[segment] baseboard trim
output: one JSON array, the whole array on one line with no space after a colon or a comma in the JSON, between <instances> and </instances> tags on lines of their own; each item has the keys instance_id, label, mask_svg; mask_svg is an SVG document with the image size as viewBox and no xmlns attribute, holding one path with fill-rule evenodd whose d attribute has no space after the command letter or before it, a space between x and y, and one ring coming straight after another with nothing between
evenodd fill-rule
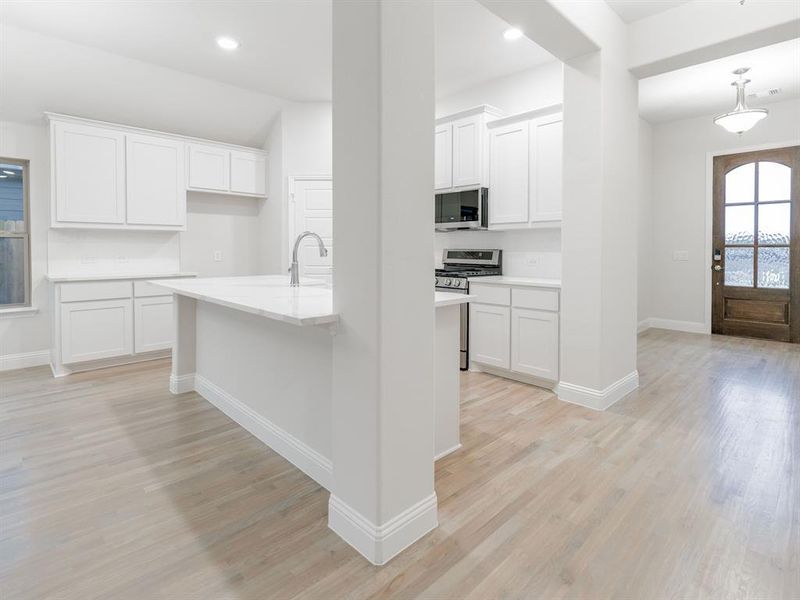
<instances>
[{"instance_id":1,"label":"baseboard trim","mask_svg":"<svg viewBox=\"0 0 800 600\"><path fill-rule=\"evenodd\" d=\"M677 331L689 333L706 334L710 333L705 323L665 319L655 317L644 320L639 324L640 332L646 329L661 329ZM642 329L642 323L646 323L645 329Z\"/></svg>"},{"instance_id":2,"label":"baseboard trim","mask_svg":"<svg viewBox=\"0 0 800 600\"><path fill-rule=\"evenodd\" d=\"M170 374L169 389L172 394L179 394L189 392L195 390L195 373L177 376Z\"/></svg>"},{"instance_id":3,"label":"baseboard trim","mask_svg":"<svg viewBox=\"0 0 800 600\"><path fill-rule=\"evenodd\" d=\"M599 390L565 382L559 382L556 388L556 392L560 400L600 411L605 410L631 392L639 387L639 378L638 371L634 371L603 389Z\"/></svg>"},{"instance_id":4,"label":"baseboard trim","mask_svg":"<svg viewBox=\"0 0 800 600\"><path fill-rule=\"evenodd\" d=\"M405 549L438 526L437 498L435 492L380 526L373 523L333 494L329 498L329 528L341 537L373 564L384 565Z\"/></svg>"},{"instance_id":5,"label":"baseboard trim","mask_svg":"<svg viewBox=\"0 0 800 600\"><path fill-rule=\"evenodd\" d=\"M132 364L167 358L171 356L171 350L159 350L138 355L128 355L79 363L71 363L68 365L50 363L51 370L55 379L73 374Z\"/></svg>"},{"instance_id":6,"label":"baseboard trim","mask_svg":"<svg viewBox=\"0 0 800 600\"><path fill-rule=\"evenodd\" d=\"M332 462L309 446L256 412L246 405L201 375L196 373L193 377L195 391L260 440L326 489L332 490L333 472Z\"/></svg>"},{"instance_id":7,"label":"baseboard trim","mask_svg":"<svg viewBox=\"0 0 800 600\"><path fill-rule=\"evenodd\" d=\"M50 362L50 350L43 350L41 351L0 355L0 371L6 371L46 365Z\"/></svg>"},{"instance_id":8,"label":"baseboard trim","mask_svg":"<svg viewBox=\"0 0 800 600\"><path fill-rule=\"evenodd\" d=\"M473 367L471 366L470 371L475 372L483 372L492 375L543 388L545 389L554 390L557 382L526 374L520 373L497 367L481 364L477 364Z\"/></svg>"},{"instance_id":9,"label":"baseboard trim","mask_svg":"<svg viewBox=\"0 0 800 600\"><path fill-rule=\"evenodd\" d=\"M434 462L449 455L461 449L463 444L459 443L451 448L445 450L438 454L434 458Z\"/></svg>"},{"instance_id":10,"label":"baseboard trim","mask_svg":"<svg viewBox=\"0 0 800 600\"><path fill-rule=\"evenodd\" d=\"M638 323L637 332L637 333L641 333L651 328L651 319L648 318L643 320Z\"/></svg>"}]
</instances>

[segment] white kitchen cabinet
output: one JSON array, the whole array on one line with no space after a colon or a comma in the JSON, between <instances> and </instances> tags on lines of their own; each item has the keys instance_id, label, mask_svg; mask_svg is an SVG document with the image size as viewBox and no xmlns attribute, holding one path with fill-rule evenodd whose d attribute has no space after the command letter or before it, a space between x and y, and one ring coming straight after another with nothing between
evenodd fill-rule
<instances>
[{"instance_id":1,"label":"white kitchen cabinet","mask_svg":"<svg viewBox=\"0 0 800 600\"><path fill-rule=\"evenodd\" d=\"M452 122L452 187L476 186L482 183L483 143L484 136L483 131L484 125L482 115L472 115Z\"/></svg>"},{"instance_id":2,"label":"white kitchen cabinet","mask_svg":"<svg viewBox=\"0 0 800 600\"><path fill-rule=\"evenodd\" d=\"M563 120L561 114L531 120L530 124L531 160L531 222L561 221L562 216L562 184L563 162Z\"/></svg>"},{"instance_id":3,"label":"white kitchen cabinet","mask_svg":"<svg viewBox=\"0 0 800 600\"><path fill-rule=\"evenodd\" d=\"M521 121L490 129L491 181L489 218L489 225L526 224L529 220L530 193L529 195L529 121Z\"/></svg>"},{"instance_id":4,"label":"white kitchen cabinet","mask_svg":"<svg viewBox=\"0 0 800 600\"><path fill-rule=\"evenodd\" d=\"M435 165L434 186L437 191L453 187L452 168L452 124L446 123L437 126L435 129L434 146L435 153L434 160Z\"/></svg>"},{"instance_id":5,"label":"white kitchen cabinet","mask_svg":"<svg viewBox=\"0 0 800 600\"><path fill-rule=\"evenodd\" d=\"M509 370L510 364L510 330L509 326L510 312L510 307L476 303L470 303L469 325L470 339L470 360L480 363Z\"/></svg>"},{"instance_id":6,"label":"white kitchen cabinet","mask_svg":"<svg viewBox=\"0 0 800 600\"><path fill-rule=\"evenodd\" d=\"M488 149L486 128L487 122L503 114L497 109L486 104L437 119L435 128L434 183L435 190L440 193L452 190L471 189L488 186Z\"/></svg>"},{"instance_id":7,"label":"white kitchen cabinet","mask_svg":"<svg viewBox=\"0 0 800 600\"><path fill-rule=\"evenodd\" d=\"M130 298L62 303L60 307L61 361L66 364L121 356L133 353L133 326L132 303Z\"/></svg>"},{"instance_id":8,"label":"white kitchen cabinet","mask_svg":"<svg viewBox=\"0 0 800 600\"><path fill-rule=\"evenodd\" d=\"M230 171L231 151L223 146L218 146L190 143L188 147L188 187L192 189L225 192L230 190Z\"/></svg>"},{"instance_id":9,"label":"white kitchen cabinet","mask_svg":"<svg viewBox=\"0 0 800 600\"><path fill-rule=\"evenodd\" d=\"M558 380L559 319L557 313L539 310L520 308L511 308L511 370L549 380Z\"/></svg>"},{"instance_id":10,"label":"white kitchen cabinet","mask_svg":"<svg viewBox=\"0 0 800 600\"><path fill-rule=\"evenodd\" d=\"M563 118L561 112L553 112L553 107L549 107L546 115L536 111L499 119L489 124L490 152L490 195L489 228L497 230L536 227L559 227L562 216L563 142Z\"/></svg>"},{"instance_id":11,"label":"white kitchen cabinet","mask_svg":"<svg viewBox=\"0 0 800 600\"><path fill-rule=\"evenodd\" d=\"M184 145L182 141L154 136L128 134L126 139L127 203L126 215L128 223L143 225L176 226L186 226L186 194L184 164Z\"/></svg>"},{"instance_id":12,"label":"white kitchen cabinet","mask_svg":"<svg viewBox=\"0 0 800 600\"><path fill-rule=\"evenodd\" d=\"M134 299L134 349L136 353L140 353L168 349L172 347L174 329L173 324L173 299L171 295L151 296Z\"/></svg>"},{"instance_id":13,"label":"white kitchen cabinet","mask_svg":"<svg viewBox=\"0 0 800 600\"><path fill-rule=\"evenodd\" d=\"M266 162L266 156L258 153L232 150L230 156L230 192L259 196L265 196L267 183Z\"/></svg>"},{"instance_id":14,"label":"white kitchen cabinet","mask_svg":"<svg viewBox=\"0 0 800 600\"><path fill-rule=\"evenodd\" d=\"M125 220L125 135L112 129L76 123L56 123L51 130L51 141L53 148L53 187L54 205L53 224L62 223L122 224Z\"/></svg>"}]
</instances>

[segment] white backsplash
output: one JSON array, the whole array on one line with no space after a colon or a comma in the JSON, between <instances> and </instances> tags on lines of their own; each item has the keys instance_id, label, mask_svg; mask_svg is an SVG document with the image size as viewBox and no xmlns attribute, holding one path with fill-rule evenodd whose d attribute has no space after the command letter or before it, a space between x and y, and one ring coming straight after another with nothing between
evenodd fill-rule
<instances>
[{"instance_id":1,"label":"white backsplash","mask_svg":"<svg viewBox=\"0 0 800 600\"><path fill-rule=\"evenodd\" d=\"M180 271L180 256L179 233L173 232L90 230L51 229L48 233L48 273L52 276L104 274L166 273Z\"/></svg>"},{"instance_id":2,"label":"white backsplash","mask_svg":"<svg viewBox=\"0 0 800 600\"><path fill-rule=\"evenodd\" d=\"M534 229L532 230L498 231L472 231L436 232L435 237L436 266L441 267L443 249L503 249L503 275L522 277L561 278L561 229Z\"/></svg>"}]
</instances>

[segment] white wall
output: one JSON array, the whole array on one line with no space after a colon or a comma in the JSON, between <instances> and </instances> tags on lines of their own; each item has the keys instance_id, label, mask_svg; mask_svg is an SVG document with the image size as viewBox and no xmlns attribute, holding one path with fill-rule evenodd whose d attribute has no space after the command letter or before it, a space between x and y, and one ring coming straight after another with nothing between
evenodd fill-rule
<instances>
[{"instance_id":1,"label":"white wall","mask_svg":"<svg viewBox=\"0 0 800 600\"><path fill-rule=\"evenodd\" d=\"M501 248L504 252L503 272L508 275L553 278L561 278L561 229L536 229L520 231L468 231L436 232L435 237L435 258L437 266L441 265L442 250L448 248ZM436 107L437 118L483 104L490 104L500 109L506 114L514 114L562 102L563 96L563 66L561 62L555 61L530 70L495 79L438 100Z\"/></svg>"},{"instance_id":2,"label":"white wall","mask_svg":"<svg viewBox=\"0 0 800 600\"><path fill-rule=\"evenodd\" d=\"M38 309L37 313L24 316L0 316L0 370L5 361L9 367L44 363L44 357L25 359L17 357L12 365L9 358L16 355L41 352L47 352L50 344L48 286L45 276L47 268L47 232L49 216L49 141L46 129L43 125L25 125L3 121L0 125L0 156L8 158L25 159L30 161L29 176L30 228L32 281L32 306Z\"/></svg>"},{"instance_id":3,"label":"white wall","mask_svg":"<svg viewBox=\"0 0 800 600\"><path fill-rule=\"evenodd\" d=\"M706 216L708 181L707 182L708 153L733 153L761 145L785 143L800 144L800 100L796 99L770 105L770 116L741 137L729 133L713 123L711 115L653 126L653 192L651 246L647 259L651 266L652 280L650 294L653 318L674 321L698 328L705 326L706 305L711 300L706 298L706 269L710 251L706 246ZM672 261L675 250L688 250L689 260L685 262Z\"/></svg>"},{"instance_id":4,"label":"white wall","mask_svg":"<svg viewBox=\"0 0 800 600\"><path fill-rule=\"evenodd\" d=\"M651 124L640 118L639 123L639 158L638 183L638 254L637 259L638 281L637 291L638 299L638 322L641 323L652 316L651 298L652 266L649 253L652 247L651 237L652 233L652 201L653 139L653 130Z\"/></svg>"},{"instance_id":5,"label":"white wall","mask_svg":"<svg viewBox=\"0 0 800 600\"><path fill-rule=\"evenodd\" d=\"M262 214L263 250L265 271L269 273L283 273L288 265L288 248L290 244L288 226L290 203L288 182L289 176L314 175L332 175L332 111L330 103L293 103L284 107L274 125L264 146L270 156L269 201Z\"/></svg>"}]
</instances>

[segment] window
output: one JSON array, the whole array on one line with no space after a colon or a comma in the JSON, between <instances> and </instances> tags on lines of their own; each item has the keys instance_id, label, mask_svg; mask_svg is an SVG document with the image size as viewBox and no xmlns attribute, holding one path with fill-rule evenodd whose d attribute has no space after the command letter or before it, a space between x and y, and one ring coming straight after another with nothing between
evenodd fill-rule
<instances>
[{"instance_id":1,"label":"window","mask_svg":"<svg viewBox=\"0 0 800 600\"><path fill-rule=\"evenodd\" d=\"M22 307L30 305L30 250L28 196L28 162L0 157L0 308Z\"/></svg>"}]
</instances>

